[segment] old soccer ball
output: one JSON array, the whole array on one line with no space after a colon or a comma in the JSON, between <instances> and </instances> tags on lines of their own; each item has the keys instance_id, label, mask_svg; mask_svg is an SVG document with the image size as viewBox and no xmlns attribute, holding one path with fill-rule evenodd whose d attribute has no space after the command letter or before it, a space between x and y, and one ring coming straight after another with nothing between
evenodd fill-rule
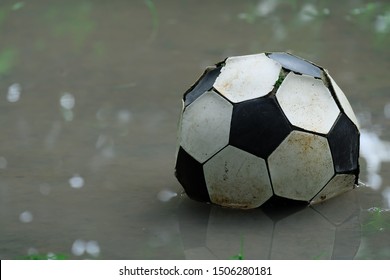
<instances>
[{"instance_id":1,"label":"old soccer ball","mask_svg":"<svg viewBox=\"0 0 390 280\"><path fill-rule=\"evenodd\" d=\"M199 79L183 96L183 106L179 122L175 174L188 196L193 199L233 208L257 208L274 196L301 201L316 202L325 200L353 188L357 182L359 173L359 131L357 119L344 93L325 69L306 60L287 53L262 53L253 55L230 57L212 67L208 68Z\"/></svg>"}]
</instances>

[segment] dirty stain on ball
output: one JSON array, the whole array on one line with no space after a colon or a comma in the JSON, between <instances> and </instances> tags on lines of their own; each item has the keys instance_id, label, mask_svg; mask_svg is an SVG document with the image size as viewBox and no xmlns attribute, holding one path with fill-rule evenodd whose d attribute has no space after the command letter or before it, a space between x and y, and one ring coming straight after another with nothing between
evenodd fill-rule
<instances>
[{"instance_id":1,"label":"dirty stain on ball","mask_svg":"<svg viewBox=\"0 0 390 280\"><path fill-rule=\"evenodd\" d=\"M249 209L261 206L272 197L278 197L311 203L323 201L354 188L358 181L359 169L359 126L355 115L344 93L325 69L313 63L288 53L262 53L251 55L230 57L212 67L207 68L201 77L183 96L183 103L178 130L178 141L176 155L175 175L189 197L196 200L228 207Z\"/></svg>"}]
</instances>

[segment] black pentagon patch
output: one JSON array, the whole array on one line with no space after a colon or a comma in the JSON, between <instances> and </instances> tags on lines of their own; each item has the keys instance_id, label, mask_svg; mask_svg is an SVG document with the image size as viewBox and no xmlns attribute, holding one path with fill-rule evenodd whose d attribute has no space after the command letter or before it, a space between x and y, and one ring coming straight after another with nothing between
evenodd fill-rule
<instances>
[{"instance_id":1,"label":"black pentagon patch","mask_svg":"<svg viewBox=\"0 0 390 280\"><path fill-rule=\"evenodd\" d=\"M185 93L183 98L184 102L184 105L187 106L190 104L205 92L210 90L213 86L215 81L219 75L221 70L222 66L217 66L219 67L211 67L206 69L206 70L196 83Z\"/></svg>"},{"instance_id":2,"label":"black pentagon patch","mask_svg":"<svg viewBox=\"0 0 390 280\"><path fill-rule=\"evenodd\" d=\"M202 165L197 161L190 155L181 147L180 148L177 157L176 165L175 170L175 175L189 197L196 200L203 202L210 202L210 199L206 185Z\"/></svg>"},{"instance_id":3,"label":"black pentagon patch","mask_svg":"<svg viewBox=\"0 0 390 280\"><path fill-rule=\"evenodd\" d=\"M234 105L233 110L230 135L229 144L267 160L267 158L292 130L288 122L274 98L266 97L245 101Z\"/></svg>"},{"instance_id":4,"label":"black pentagon patch","mask_svg":"<svg viewBox=\"0 0 390 280\"><path fill-rule=\"evenodd\" d=\"M322 71L321 68L320 68L313 64L303 59L287 53L270 53L266 55L272 59L278 62L282 65L283 68L299 73L311 76L317 78L321 78Z\"/></svg>"},{"instance_id":5,"label":"black pentagon patch","mask_svg":"<svg viewBox=\"0 0 390 280\"><path fill-rule=\"evenodd\" d=\"M328 139L335 168L336 173L342 173L356 171L358 172L359 144L359 139L360 135L358 130L354 123L344 114L340 114L335 124L331 130L328 135Z\"/></svg>"}]
</instances>

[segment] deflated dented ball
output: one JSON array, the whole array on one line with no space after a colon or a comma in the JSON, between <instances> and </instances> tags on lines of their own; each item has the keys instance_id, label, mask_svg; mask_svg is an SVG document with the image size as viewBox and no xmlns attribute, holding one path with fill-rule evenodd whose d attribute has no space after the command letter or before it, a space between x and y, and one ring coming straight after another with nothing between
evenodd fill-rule
<instances>
[{"instance_id":1,"label":"deflated dented ball","mask_svg":"<svg viewBox=\"0 0 390 280\"><path fill-rule=\"evenodd\" d=\"M327 70L306 60L287 53L262 53L253 55L230 57L212 67L208 68L199 79L183 96L183 105L178 128L178 142L176 156L175 175L189 197L196 200L233 208L257 208L274 196L311 203L322 201L354 188L358 181L359 169L359 131L357 119L345 95L330 75Z\"/></svg>"}]
</instances>

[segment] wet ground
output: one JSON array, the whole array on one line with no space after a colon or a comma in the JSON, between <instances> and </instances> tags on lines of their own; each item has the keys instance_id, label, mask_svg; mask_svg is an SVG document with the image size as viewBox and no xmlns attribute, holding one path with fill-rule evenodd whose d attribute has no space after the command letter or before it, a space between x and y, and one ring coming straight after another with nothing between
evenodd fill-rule
<instances>
[{"instance_id":1,"label":"wet ground","mask_svg":"<svg viewBox=\"0 0 390 280\"><path fill-rule=\"evenodd\" d=\"M390 4L386 1L216 1L201 3L197 1L109 1L17 1L1 0L0 8L0 259L53 257L76 259L227 259L231 258L312 259L390 259L390 82L388 76L390 57ZM346 94L361 124L361 181L368 184L321 205L288 210L262 209L239 211L201 204L187 199L173 175L177 120L180 112L182 94L199 76L205 67L232 55L286 50L315 62L328 69Z\"/></svg>"}]
</instances>

